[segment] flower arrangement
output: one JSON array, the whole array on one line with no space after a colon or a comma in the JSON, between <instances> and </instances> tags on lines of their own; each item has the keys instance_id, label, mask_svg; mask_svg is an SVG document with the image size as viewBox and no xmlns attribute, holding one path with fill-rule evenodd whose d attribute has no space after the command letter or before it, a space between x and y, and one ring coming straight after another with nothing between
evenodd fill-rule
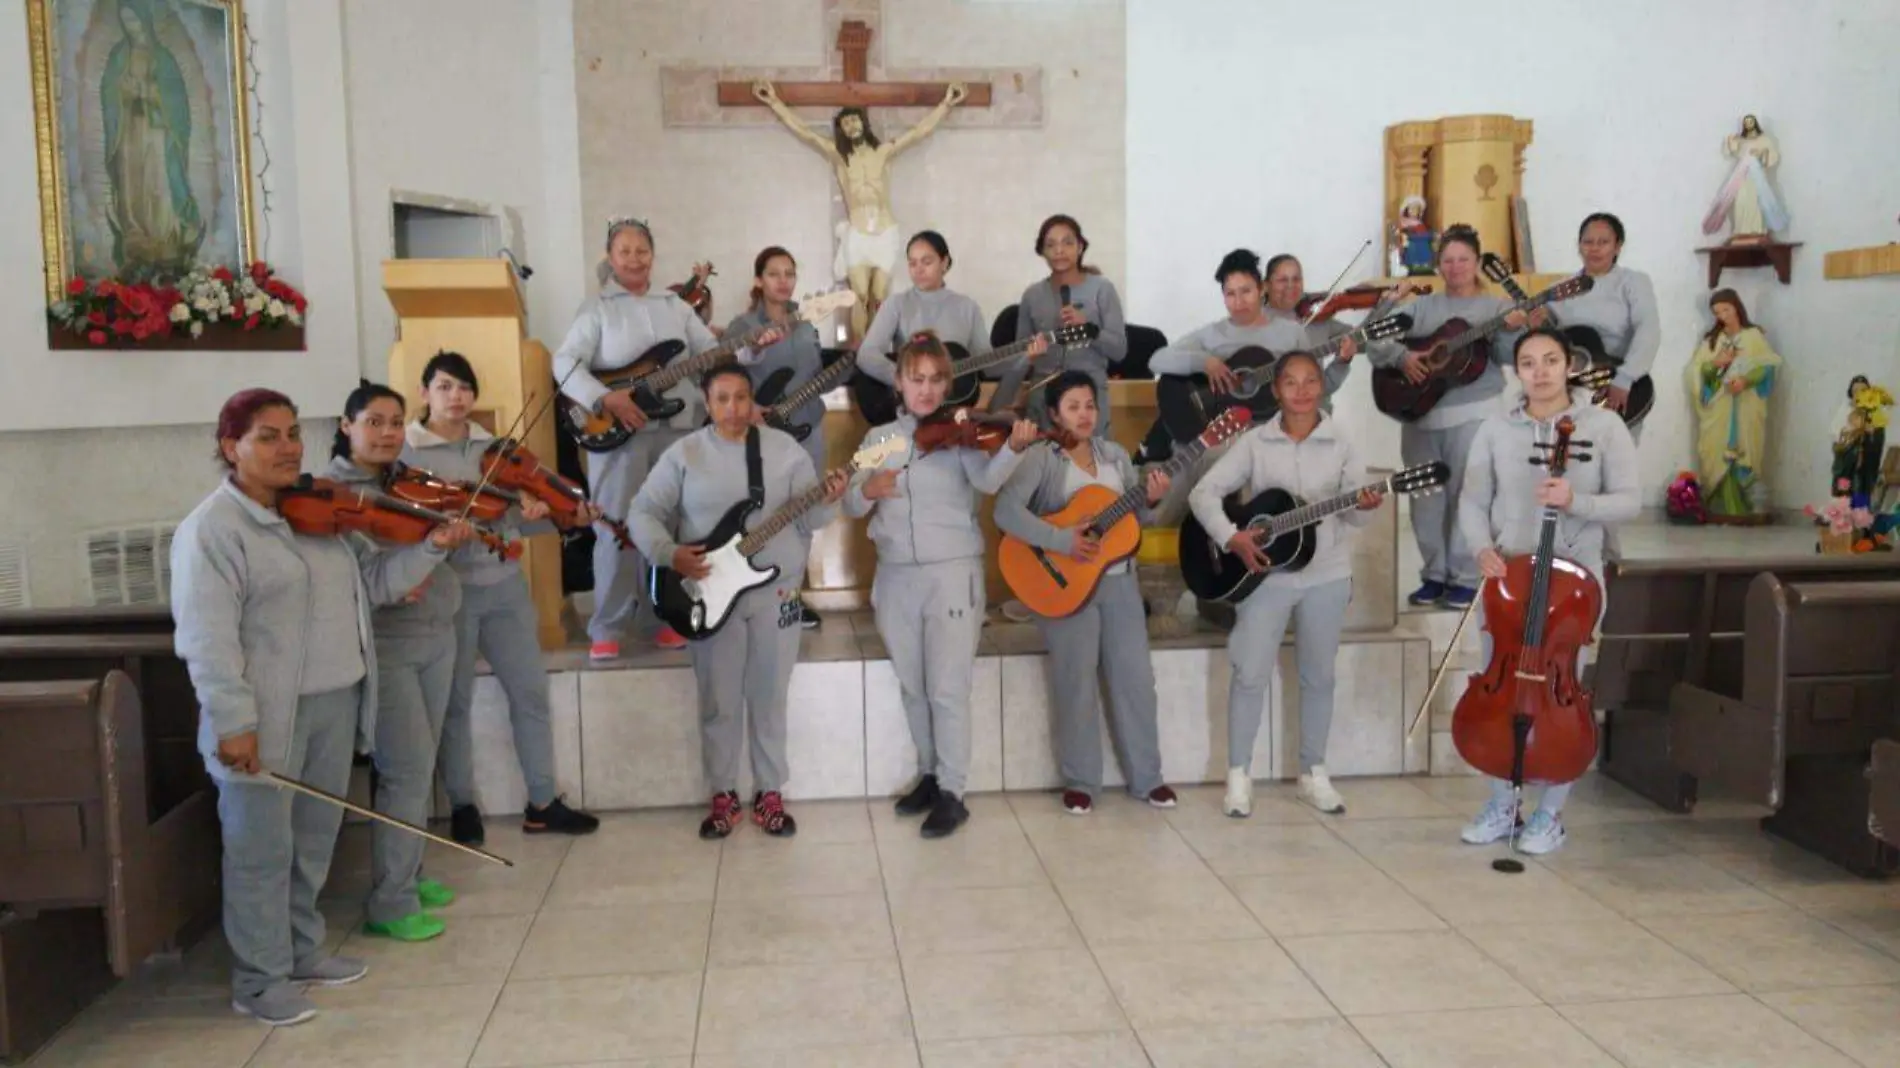
<instances>
[{"instance_id":1,"label":"flower arrangement","mask_svg":"<svg viewBox=\"0 0 1900 1068\"><path fill-rule=\"evenodd\" d=\"M1699 482L1694 473L1684 470L1679 472L1667 489L1665 502L1666 514L1670 521L1681 524L1704 524L1708 519Z\"/></svg>"},{"instance_id":2,"label":"flower arrangement","mask_svg":"<svg viewBox=\"0 0 1900 1068\"><path fill-rule=\"evenodd\" d=\"M1883 387L1870 384L1864 384L1856 388L1853 395L1853 406L1856 411L1863 413L1866 428L1872 430L1884 429L1888 426L1889 418L1886 409L1892 407L1895 402L1893 395Z\"/></svg>"},{"instance_id":3,"label":"flower arrangement","mask_svg":"<svg viewBox=\"0 0 1900 1068\"><path fill-rule=\"evenodd\" d=\"M308 300L297 290L277 277L269 266L259 260L239 275L226 267L199 266L169 285L129 284L111 278L91 281L76 276L67 283L64 299L49 307L48 317L55 326L95 346L132 347L176 337L202 338L208 330L233 337L251 332L302 326Z\"/></svg>"},{"instance_id":4,"label":"flower arrangement","mask_svg":"<svg viewBox=\"0 0 1900 1068\"><path fill-rule=\"evenodd\" d=\"M1854 505L1851 498L1837 495L1822 506L1807 505L1803 513L1813 518L1822 529L1819 551L1833 553L1858 553L1874 551L1889 551L1892 547L1890 534L1875 531L1876 517L1867 507Z\"/></svg>"}]
</instances>

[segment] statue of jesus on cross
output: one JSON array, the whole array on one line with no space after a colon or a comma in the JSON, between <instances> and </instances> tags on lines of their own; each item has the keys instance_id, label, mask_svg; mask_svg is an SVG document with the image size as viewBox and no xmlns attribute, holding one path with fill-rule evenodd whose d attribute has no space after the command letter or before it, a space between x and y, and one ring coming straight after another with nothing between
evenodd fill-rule
<instances>
[{"instance_id":1,"label":"statue of jesus on cross","mask_svg":"<svg viewBox=\"0 0 1900 1068\"><path fill-rule=\"evenodd\" d=\"M915 126L888 144L881 143L871 128L867 109L855 106L840 109L834 118L832 139L828 140L809 129L796 113L780 99L769 80L753 82L753 95L770 109L790 131L822 154L833 164L850 217L838 224L834 273L844 276L859 299L852 311L852 337L860 339L888 291L891 270L903 260L902 236L890 206L888 168L890 159L931 135L952 108L969 96L964 83L950 83L942 101Z\"/></svg>"}]
</instances>

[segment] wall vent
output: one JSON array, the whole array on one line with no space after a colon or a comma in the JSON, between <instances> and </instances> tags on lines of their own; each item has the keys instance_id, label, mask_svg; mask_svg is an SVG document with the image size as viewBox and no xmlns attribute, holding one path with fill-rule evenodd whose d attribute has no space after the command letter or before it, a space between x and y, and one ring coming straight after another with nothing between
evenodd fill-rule
<instances>
[{"instance_id":1,"label":"wall vent","mask_svg":"<svg viewBox=\"0 0 1900 1068\"><path fill-rule=\"evenodd\" d=\"M26 568L26 556L23 546L13 543L0 543L0 610L31 608L32 604Z\"/></svg>"},{"instance_id":2,"label":"wall vent","mask_svg":"<svg viewBox=\"0 0 1900 1068\"><path fill-rule=\"evenodd\" d=\"M152 524L112 530L96 531L82 535L91 602L94 606L169 604L171 543L177 524Z\"/></svg>"}]
</instances>

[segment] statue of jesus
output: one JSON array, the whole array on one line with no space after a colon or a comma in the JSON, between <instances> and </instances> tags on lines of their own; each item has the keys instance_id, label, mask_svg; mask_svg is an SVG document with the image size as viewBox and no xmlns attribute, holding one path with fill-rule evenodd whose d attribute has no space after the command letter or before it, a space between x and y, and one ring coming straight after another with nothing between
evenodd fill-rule
<instances>
[{"instance_id":1,"label":"statue of jesus","mask_svg":"<svg viewBox=\"0 0 1900 1068\"><path fill-rule=\"evenodd\" d=\"M887 145L879 142L864 108L854 106L841 109L835 114L831 141L813 132L777 95L770 81L760 80L753 83L754 96L770 108L791 132L823 154L833 164L850 217L838 225L834 273L845 277L859 298L852 310L852 337L861 338L889 289L890 273L903 258L902 237L889 203L888 164L893 157L932 134L951 109L967 97L967 88L960 82L949 85L943 100L916 125Z\"/></svg>"}]
</instances>

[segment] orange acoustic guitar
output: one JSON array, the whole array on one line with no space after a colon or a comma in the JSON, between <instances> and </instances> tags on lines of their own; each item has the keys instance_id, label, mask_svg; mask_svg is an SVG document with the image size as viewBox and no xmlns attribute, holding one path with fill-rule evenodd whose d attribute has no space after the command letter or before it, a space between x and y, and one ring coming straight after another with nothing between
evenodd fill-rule
<instances>
[{"instance_id":1,"label":"orange acoustic guitar","mask_svg":"<svg viewBox=\"0 0 1900 1068\"><path fill-rule=\"evenodd\" d=\"M1119 496L1100 485L1084 486L1056 513L1040 517L1042 521L1065 531L1083 527L1100 539L1100 552L1089 562L1034 546L1012 535L1005 535L999 549L999 568L1010 590L1030 611L1049 619L1072 615L1087 604L1107 569L1133 556L1140 544L1140 528L1134 512L1147 493L1146 474ZM1252 414L1241 406L1225 410L1194 440L1176 445L1171 459L1159 469L1173 477L1196 461L1206 450L1249 428Z\"/></svg>"}]
</instances>

